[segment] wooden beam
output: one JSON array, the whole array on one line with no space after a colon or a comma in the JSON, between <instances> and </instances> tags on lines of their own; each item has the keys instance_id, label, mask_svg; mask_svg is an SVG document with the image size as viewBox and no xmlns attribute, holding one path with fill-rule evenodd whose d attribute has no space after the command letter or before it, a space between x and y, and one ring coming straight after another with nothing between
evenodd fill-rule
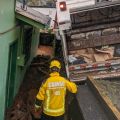
<instances>
[{"instance_id":1,"label":"wooden beam","mask_svg":"<svg viewBox=\"0 0 120 120\"><path fill-rule=\"evenodd\" d=\"M83 28L75 29L72 30L68 32L68 33L72 35L76 34L83 33L87 32L100 30L109 28L118 27L120 26L120 22L116 22L114 23L110 23L98 25L96 27L96 25Z\"/></svg>"},{"instance_id":2,"label":"wooden beam","mask_svg":"<svg viewBox=\"0 0 120 120\"><path fill-rule=\"evenodd\" d=\"M45 28L45 25L38 22L29 18L18 13L16 13L16 17L17 19L22 21L35 27L41 29Z\"/></svg>"},{"instance_id":3,"label":"wooden beam","mask_svg":"<svg viewBox=\"0 0 120 120\"><path fill-rule=\"evenodd\" d=\"M114 16L110 18L108 18L104 19L106 18L96 20L95 22L94 18L91 22L90 18L88 21L84 22L81 21L81 22L74 24L72 24L72 29L85 28L93 26L98 26L102 24L111 24L117 22L119 22L120 20L120 16L114 17Z\"/></svg>"},{"instance_id":4,"label":"wooden beam","mask_svg":"<svg viewBox=\"0 0 120 120\"><path fill-rule=\"evenodd\" d=\"M82 38L84 39L76 39L68 41L68 50L72 50L70 51L75 50L86 48L96 47L99 46L108 45L120 43L120 33L118 33L116 34L108 35L104 36L92 37L88 39Z\"/></svg>"}]
</instances>

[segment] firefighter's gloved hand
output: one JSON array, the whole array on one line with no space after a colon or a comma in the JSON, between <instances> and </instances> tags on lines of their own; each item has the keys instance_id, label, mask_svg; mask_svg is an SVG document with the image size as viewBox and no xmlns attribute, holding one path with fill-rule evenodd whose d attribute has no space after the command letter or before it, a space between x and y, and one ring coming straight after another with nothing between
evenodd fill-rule
<instances>
[{"instance_id":1,"label":"firefighter's gloved hand","mask_svg":"<svg viewBox=\"0 0 120 120\"><path fill-rule=\"evenodd\" d=\"M35 107L33 112L32 112L35 119L40 119L42 112L42 108L41 107L37 108L39 107Z\"/></svg>"}]
</instances>

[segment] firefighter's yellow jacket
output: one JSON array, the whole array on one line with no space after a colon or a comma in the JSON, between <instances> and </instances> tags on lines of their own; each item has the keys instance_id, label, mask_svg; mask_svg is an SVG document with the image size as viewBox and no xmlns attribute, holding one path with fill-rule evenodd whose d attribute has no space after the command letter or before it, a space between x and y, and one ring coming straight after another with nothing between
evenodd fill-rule
<instances>
[{"instance_id":1,"label":"firefighter's yellow jacket","mask_svg":"<svg viewBox=\"0 0 120 120\"><path fill-rule=\"evenodd\" d=\"M50 116L59 116L64 114L65 110L64 106L65 102L66 89L73 93L76 93L77 91L77 89L76 84L67 80L63 77L60 76L59 73L55 72L53 73L51 73L50 76L42 86L39 91L36 97L38 100L42 100L43 102L43 112L46 114Z\"/></svg>"}]
</instances>

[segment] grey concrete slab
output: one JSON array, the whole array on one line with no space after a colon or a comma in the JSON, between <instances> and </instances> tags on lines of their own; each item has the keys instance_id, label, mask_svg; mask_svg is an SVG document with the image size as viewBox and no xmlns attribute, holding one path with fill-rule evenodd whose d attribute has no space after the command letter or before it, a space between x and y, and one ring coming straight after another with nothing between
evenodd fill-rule
<instances>
[{"instance_id":1,"label":"grey concrete slab","mask_svg":"<svg viewBox=\"0 0 120 120\"><path fill-rule=\"evenodd\" d=\"M85 120L110 120L101 105L97 98L98 97L95 97L91 90L88 86L87 84L85 85L79 85L78 90L77 98L78 102L83 114Z\"/></svg>"}]
</instances>

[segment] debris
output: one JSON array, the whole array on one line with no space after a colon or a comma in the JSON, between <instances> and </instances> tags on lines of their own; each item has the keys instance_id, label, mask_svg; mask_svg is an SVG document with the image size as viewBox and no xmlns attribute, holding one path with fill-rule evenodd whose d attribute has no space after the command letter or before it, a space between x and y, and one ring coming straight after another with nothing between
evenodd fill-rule
<instances>
[{"instance_id":1,"label":"debris","mask_svg":"<svg viewBox=\"0 0 120 120\"><path fill-rule=\"evenodd\" d=\"M90 48L73 51L70 51L69 56L69 62L72 63L74 61L78 61L79 59L85 61L82 63L87 63L100 62L108 60L114 59L114 47L112 47L106 46L108 47L103 47L99 49L94 48ZM77 65L79 62L76 62Z\"/></svg>"},{"instance_id":2,"label":"debris","mask_svg":"<svg viewBox=\"0 0 120 120\"><path fill-rule=\"evenodd\" d=\"M114 51L114 47L106 47L108 48L95 49L95 53L96 52L94 55L96 62L99 61L105 61L109 59L112 59L113 57ZM98 57L98 58L97 59L97 57Z\"/></svg>"},{"instance_id":3,"label":"debris","mask_svg":"<svg viewBox=\"0 0 120 120\"><path fill-rule=\"evenodd\" d=\"M86 63L83 57L75 57L72 55L70 55L69 58L69 62L72 64L82 64Z\"/></svg>"},{"instance_id":4,"label":"debris","mask_svg":"<svg viewBox=\"0 0 120 120\"><path fill-rule=\"evenodd\" d=\"M52 56L53 54L53 48L50 46L48 46L40 45L37 51L36 55L41 55L48 56Z\"/></svg>"},{"instance_id":5,"label":"debris","mask_svg":"<svg viewBox=\"0 0 120 120\"><path fill-rule=\"evenodd\" d=\"M41 56L39 55L34 58L31 64L27 70L22 83L18 92L18 93L15 98L13 105L9 108L7 109L6 116L5 120L32 120L33 115L36 118L40 118L40 115L41 111L35 112L34 109L34 104L35 98L40 86L47 76L49 66L48 68L48 64L50 57L46 56ZM39 71L38 69L39 67Z\"/></svg>"},{"instance_id":6,"label":"debris","mask_svg":"<svg viewBox=\"0 0 120 120\"><path fill-rule=\"evenodd\" d=\"M72 55L69 55L69 59L68 57L70 63L72 63L78 59Z\"/></svg>"}]
</instances>

